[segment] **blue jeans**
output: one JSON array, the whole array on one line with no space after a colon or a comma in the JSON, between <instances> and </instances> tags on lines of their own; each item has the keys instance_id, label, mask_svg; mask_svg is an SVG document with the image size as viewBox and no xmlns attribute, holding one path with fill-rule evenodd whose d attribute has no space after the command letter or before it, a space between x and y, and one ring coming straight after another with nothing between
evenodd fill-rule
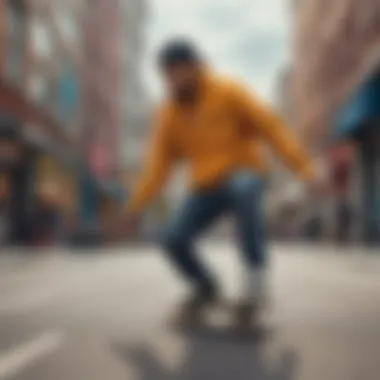
<instances>
[{"instance_id":1,"label":"blue jeans","mask_svg":"<svg viewBox=\"0 0 380 380\"><path fill-rule=\"evenodd\" d=\"M200 261L194 246L195 240L213 221L226 212L231 213L235 218L239 243L246 265L253 268L260 268L264 266L266 257L264 243L265 239L264 232L262 208L262 194L264 186L263 180L250 171L238 171L232 175L221 185L217 188L208 190L200 190L191 194L185 202L171 223L164 239L164 248L180 273L188 280L197 287L204 288L217 286L215 280L206 266Z\"/></svg>"}]
</instances>

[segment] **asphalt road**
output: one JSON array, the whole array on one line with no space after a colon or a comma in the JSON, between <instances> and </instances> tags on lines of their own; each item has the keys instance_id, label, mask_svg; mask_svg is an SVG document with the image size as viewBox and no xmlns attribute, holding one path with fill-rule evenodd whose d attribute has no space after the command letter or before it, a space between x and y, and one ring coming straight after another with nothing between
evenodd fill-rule
<instances>
[{"instance_id":1,"label":"asphalt road","mask_svg":"<svg viewBox=\"0 0 380 380\"><path fill-rule=\"evenodd\" d=\"M167 323L177 301L185 291L158 252L151 248L123 249L75 255L63 251L38 255L10 257L6 254L0 255L0 379L31 380L136 380L225 380L233 379L246 380L378 380L380 376L380 255L356 250L284 246L272 247L272 304L262 323L262 334L248 334L242 339L228 332L228 316L226 312L211 316L208 329L201 332L181 332L173 330ZM228 244L210 244L205 246L205 257L213 266L222 279L227 294L232 297L237 294L240 273L237 256Z\"/></svg>"}]
</instances>

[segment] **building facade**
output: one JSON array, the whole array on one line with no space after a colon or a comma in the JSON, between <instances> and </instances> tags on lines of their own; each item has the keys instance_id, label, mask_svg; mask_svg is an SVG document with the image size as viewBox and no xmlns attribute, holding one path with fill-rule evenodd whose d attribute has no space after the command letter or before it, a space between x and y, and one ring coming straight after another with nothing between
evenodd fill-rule
<instances>
[{"instance_id":1,"label":"building facade","mask_svg":"<svg viewBox=\"0 0 380 380\"><path fill-rule=\"evenodd\" d=\"M23 224L25 218L31 213L30 207L44 194L39 190L54 181L61 186L49 186L58 190L69 187L74 188L75 179L73 158L77 155L78 132L81 124L81 85L80 80L82 72L81 59L81 33L82 1L6 0L0 3L0 112L13 120L20 134L24 148L24 156L12 176L14 182L14 204L20 205L14 213L18 225ZM75 210L75 195L71 197L69 207L62 191L55 196L60 200L60 208Z\"/></svg>"},{"instance_id":2,"label":"building facade","mask_svg":"<svg viewBox=\"0 0 380 380\"><path fill-rule=\"evenodd\" d=\"M380 105L373 107L376 97L372 95L374 86L367 80L371 73L377 71L379 64L378 49L380 45L380 4L373 0L359 2L354 0L335 1L306 0L294 2L295 37L293 46L294 68L293 95L296 107L296 126L310 147L316 151L325 151L334 139L336 125L342 107L348 102L344 115L345 121L356 119L358 125L363 125L373 121L374 114L373 109ZM342 213L338 209L356 209L357 231L363 223L361 205L363 197L359 180L367 170L356 163L360 149L355 151L350 144L354 139L363 152L368 151L362 142L351 136L348 140L339 142L330 154L325 154L324 165L331 177L334 193L326 210L331 226L336 222L336 211L342 216L348 212ZM368 88L360 90L360 94L354 95L365 81ZM349 99L355 95L357 101L349 103ZM371 115L365 116L367 108L371 108ZM373 183L369 177L364 182ZM368 194L373 193L373 189L368 189ZM348 215L340 220L349 220ZM374 205L377 200L372 196ZM365 202L368 197L364 194Z\"/></svg>"},{"instance_id":3,"label":"building facade","mask_svg":"<svg viewBox=\"0 0 380 380\"><path fill-rule=\"evenodd\" d=\"M268 228L275 237L287 238L300 238L303 214L308 201L305 197L305 192L301 183L276 155L271 154L272 164L272 168L270 178L270 184L267 199ZM280 72L277 79L277 87L275 103L276 110L286 126L298 135L294 122L295 110L292 95L292 83L293 69L292 65L286 65ZM288 228L292 223L292 231Z\"/></svg>"},{"instance_id":4,"label":"building facade","mask_svg":"<svg viewBox=\"0 0 380 380\"><path fill-rule=\"evenodd\" d=\"M122 123L120 111L120 97L122 93L122 85L124 76L123 37L123 20L121 16L121 2L117 0L102 0L92 3L88 3L85 24L85 42L84 54L85 78L84 91L85 97L84 112L84 122L85 130L82 136L82 143L91 167L97 177L104 179L112 177L118 164L118 139Z\"/></svg>"},{"instance_id":5,"label":"building facade","mask_svg":"<svg viewBox=\"0 0 380 380\"><path fill-rule=\"evenodd\" d=\"M122 97L122 110L124 123L121 132L120 141L123 161L125 165L125 170L130 182L134 181L137 174L140 170L142 161L145 153L146 141L151 124L153 107L145 89L145 83L143 83L143 63L145 43L144 39L147 20L147 2L144 0L138 2L130 0L123 2L124 32L124 50L125 64L124 93Z\"/></svg>"},{"instance_id":6,"label":"building facade","mask_svg":"<svg viewBox=\"0 0 380 380\"><path fill-rule=\"evenodd\" d=\"M4 96L1 104L3 109L15 114L32 126L25 129L28 135L31 128L37 131L29 133L34 136L41 135L41 139L45 139L57 142L62 146L73 148L74 139L70 137L69 129L77 130L73 126L69 127L74 121L78 122L79 117L63 119L67 106L63 98L68 97L67 90L62 89L67 86L67 77L72 77L71 91L74 95L70 97L70 101L76 104L70 110L79 114L79 79L81 72L80 55L81 47L80 24L81 11L80 7L81 1L76 2L32 0L25 1L15 0L6 0L1 3L0 14L2 35L0 35L2 84Z\"/></svg>"},{"instance_id":7,"label":"building facade","mask_svg":"<svg viewBox=\"0 0 380 380\"><path fill-rule=\"evenodd\" d=\"M139 69L143 50L143 29L144 1L101 0L94 2L88 2L84 26L84 108L83 123L84 127L81 145L85 152L90 171L94 176L97 184L106 189L106 198L101 196L100 205L95 196L89 198L93 199L92 206L86 201L87 208L99 209L101 219L110 219L117 210L121 210L119 202L115 202L113 189L117 189L119 195L127 181L126 176L130 177L137 171L136 166L143 147L142 142L145 138L145 110L142 106L145 102ZM83 214L94 215L95 211L88 210ZM88 182L83 188L92 188ZM84 198L88 198L84 191Z\"/></svg>"},{"instance_id":8,"label":"building facade","mask_svg":"<svg viewBox=\"0 0 380 380\"><path fill-rule=\"evenodd\" d=\"M136 181L140 175L145 158L146 151L149 143L149 135L153 122L154 114L154 107L149 97L145 87L143 72L146 45L145 40L145 32L149 15L148 2L144 0L138 2L131 0L123 1L124 33L124 48L125 66L124 91L122 98L123 127L120 136L120 143L121 159L123 163L123 174L126 188L130 191L135 185ZM162 202L158 201L156 205L139 220L137 220L133 228L130 232L130 236L138 236L145 235L145 237L154 235L155 226L159 223L157 214L160 212Z\"/></svg>"},{"instance_id":9,"label":"building facade","mask_svg":"<svg viewBox=\"0 0 380 380\"><path fill-rule=\"evenodd\" d=\"M83 120L83 129L81 135L81 149L84 153L86 165L83 169L83 174L81 184L81 200L80 217L83 228L87 231L88 229L97 234L107 235L112 215L117 202L109 191L109 184L117 178L119 148L118 143L120 130L122 122L120 112L120 97L124 66L122 50L122 39L123 21L121 15L121 1L115 0L100 0L98 1L85 3L85 16L83 22Z\"/></svg>"},{"instance_id":10,"label":"building facade","mask_svg":"<svg viewBox=\"0 0 380 380\"><path fill-rule=\"evenodd\" d=\"M294 66L294 96L297 109L297 125L300 131L311 144L317 145L324 144L325 136L330 132L334 117L339 107L349 96L376 64L378 60L378 48L380 44L380 4L375 0L357 1L353 0L331 1L308 0L294 2L294 44L293 48Z\"/></svg>"}]
</instances>

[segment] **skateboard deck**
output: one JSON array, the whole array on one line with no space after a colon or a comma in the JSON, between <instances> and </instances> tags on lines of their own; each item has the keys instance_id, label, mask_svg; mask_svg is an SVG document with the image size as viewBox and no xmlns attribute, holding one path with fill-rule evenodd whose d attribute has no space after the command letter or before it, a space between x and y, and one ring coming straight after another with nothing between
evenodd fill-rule
<instances>
[{"instance_id":1,"label":"skateboard deck","mask_svg":"<svg viewBox=\"0 0 380 380\"><path fill-rule=\"evenodd\" d=\"M210 305L202 311L200 315L193 319L188 319L179 314L175 314L171 321L171 326L183 332L195 334L199 335L205 338L220 339L241 339L255 340L263 335L265 329L262 322L262 318L263 310L258 310L253 312L251 318L243 323L237 320L237 309L238 305L234 301L227 299L223 299L217 303Z\"/></svg>"}]
</instances>

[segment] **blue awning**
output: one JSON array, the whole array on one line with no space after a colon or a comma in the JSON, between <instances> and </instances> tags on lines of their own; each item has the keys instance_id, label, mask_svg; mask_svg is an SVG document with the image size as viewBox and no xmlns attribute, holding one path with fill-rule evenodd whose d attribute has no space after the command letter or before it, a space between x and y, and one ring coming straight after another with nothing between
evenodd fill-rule
<instances>
[{"instance_id":1,"label":"blue awning","mask_svg":"<svg viewBox=\"0 0 380 380\"><path fill-rule=\"evenodd\" d=\"M360 133L370 126L373 127L373 123L369 124L368 122L380 117L380 70L376 70L363 84L359 86L351 98L343 106L339 112L335 123L334 134L333 132L334 137L339 139L344 138L355 138Z\"/></svg>"}]
</instances>

